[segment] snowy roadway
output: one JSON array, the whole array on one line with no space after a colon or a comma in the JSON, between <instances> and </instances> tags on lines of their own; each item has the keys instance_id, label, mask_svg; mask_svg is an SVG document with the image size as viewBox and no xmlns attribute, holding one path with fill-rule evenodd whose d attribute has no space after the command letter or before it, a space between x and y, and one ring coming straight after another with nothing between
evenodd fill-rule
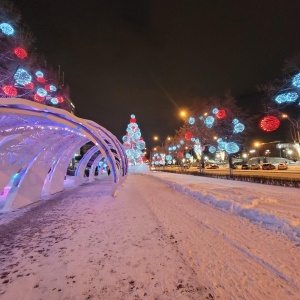
<instances>
[{"instance_id":1,"label":"snowy roadway","mask_svg":"<svg viewBox=\"0 0 300 300\"><path fill-rule=\"evenodd\" d=\"M279 187L158 172L143 174L130 174L115 199L109 196L108 177L59 194L49 201L41 202L15 212L0 216L0 252L1 272L0 299L169 299L300 299L300 204L299 189Z\"/></svg>"}]
</instances>

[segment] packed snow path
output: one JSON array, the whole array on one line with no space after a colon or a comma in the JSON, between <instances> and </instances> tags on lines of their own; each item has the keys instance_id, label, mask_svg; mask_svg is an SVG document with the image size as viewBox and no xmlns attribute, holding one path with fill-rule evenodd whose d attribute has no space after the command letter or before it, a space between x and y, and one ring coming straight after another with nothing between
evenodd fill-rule
<instances>
[{"instance_id":1,"label":"packed snow path","mask_svg":"<svg viewBox=\"0 0 300 300\"><path fill-rule=\"evenodd\" d=\"M0 218L0 254L1 272L0 299L126 299L290 299L300 299L300 246L283 234L268 230L252 223L246 219L217 209L179 192L166 184L146 175L131 174L115 199L110 197L108 178L61 193L51 200L38 203L15 213L10 213Z\"/></svg>"}]
</instances>

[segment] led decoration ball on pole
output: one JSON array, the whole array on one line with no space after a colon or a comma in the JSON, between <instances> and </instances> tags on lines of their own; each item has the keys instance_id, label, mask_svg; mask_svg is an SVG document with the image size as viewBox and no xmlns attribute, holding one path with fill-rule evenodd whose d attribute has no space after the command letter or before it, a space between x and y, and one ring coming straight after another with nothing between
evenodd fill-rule
<instances>
[{"instance_id":1,"label":"led decoration ball on pole","mask_svg":"<svg viewBox=\"0 0 300 300\"><path fill-rule=\"evenodd\" d=\"M270 132L275 130L279 127L280 123L279 119L274 116L266 116L260 120L260 127L263 131Z\"/></svg>"}]
</instances>

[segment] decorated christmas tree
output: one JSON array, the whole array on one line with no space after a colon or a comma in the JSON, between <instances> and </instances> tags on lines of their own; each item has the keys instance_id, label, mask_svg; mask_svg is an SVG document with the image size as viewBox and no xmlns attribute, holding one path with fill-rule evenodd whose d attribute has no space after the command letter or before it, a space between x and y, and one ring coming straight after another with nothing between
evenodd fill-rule
<instances>
[{"instance_id":1,"label":"decorated christmas tree","mask_svg":"<svg viewBox=\"0 0 300 300\"><path fill-rule=\"evenodd\" d=\"M136 122L135 115L132 114L131 117L130 122L127 127L126 131L127 131L126 135L122 137L123 143L123 145L126 151L130 165L134 165L143 163L144 155L142 151L145 147L146 145L144 141L137 123Z\"/></svg>"}]
</instances>

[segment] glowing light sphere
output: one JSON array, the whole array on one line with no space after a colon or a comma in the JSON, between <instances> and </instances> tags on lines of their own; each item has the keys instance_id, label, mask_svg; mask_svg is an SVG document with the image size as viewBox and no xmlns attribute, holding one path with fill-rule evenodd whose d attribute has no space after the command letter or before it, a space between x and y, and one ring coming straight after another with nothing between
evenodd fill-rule
<instances>
[{"instance_id":1,"label":"glowing light sphere","mask_svg":"<svg viewBox=\"0 0 300 300\"><path fill-rule=\"evenodd\" d=\"M43 77L38 77L36 78L38 82L43 83L45 82L45 78Z\"/></svg>"},{"instance_id":2,"label":"glowing light sphere","mask_svg":"<svg viewBox=\"0 0 300 300\"><path fill-rule=\"evenodd\" d=\"M298 98L298 94L294 92L291 92L287 93L281 94L275 97L275 102L278 102L276 103L281 104L287 102L295 102Z\"/></svg>"},{"instance_id":3,"label":"glowing light sphere","mask_svg":"<svg viewBox=\"0 0 300 300\"><path fill-rule=\"evenodd\" d=\"M172 156L171 155L167 155L166 158L167 161L171 161L172 160Z\"/></svg>"},{"instance_id":4,"label":"glowing light sphere","mask_svg":"<svg viewBox=\"0 0 300 300\"><path fill-rule=\"evenodd\" d=\"M225 147L225 151L230 154L237 153L240 149L238 145L234 142L230 142L228 143L227 143Z\"/></svg>"},{"instance_id":5,"label":"glowing light sphere","mask_svg":"<svg viewBox=\"0 0 300 300\"><path fill-rule=\"evenodd\" d=\"M221 119L225 117L226 115L226 114L225 110L219 110L216 115L216 118Z\"/></svg>"},{"instance_id":6,"label":"glowing light sphere","mask_svg":"<svg viewBox=\"0 0 300 300\"><path fill-rule=\"evenodd\" d=\"M184 140L180 140L180 144L184 145L182 144L184 144Z\"/></svg>"},{"instance_id":7,"label":"glowing light sphere","mask_svg":"<svg viewBox=\"0 0 300 300\"><path fill-rule=\"evenodd\" d=\"M193 136L192 132L186 132L185 134L185 138L186 140L190 140Z\"/></svg>"},{"instance_id":8,"label":"glowing light sphere","mask_svg":"<svg viewBox=\"0 0 300 300\"><path fill-rule=\"evenodd\" d=\"M34 74L38 77L44 77L44 73L40 71L38 71Z\"/></svg>"},{"instance_id":9,"label":"glowing light sphere","mask_svg":"<svg viewBox=\"0 0 300 300\"><path fill-rule=\"evenodd\" d=\"M295 75L292 80L292 85L298 88L300 88L300 73L299 73Z\"/></svg>"},{"instance_id":10,"label":"glowing light sphere","mask_svg":"<svg viewBox=\"0 0 300 300\"><path fill-rule=\"evenodd\" d=\"M43 102L44 101L44 97L40 96L37 94L34 95L34 100L38 102Z\"/></svg>"},{"instance_id":11,"label":"glowing light sphere","mask_svg":"<svg viewBox=\"0 0 300 300\"><path fill-rule=\"evenodd\" d=\"M222 141L218 143L218 149L221 150L225 150L226 145L227 143Z\"/></svg>"},{"instance_id":12,"label":"glowing light sphere","mask_svg":"<svg viewBox=\"0 0 300 300\"><path fill-rule=\"evenodd\" d=\"M53 105L57 105L58 103L58 102L57 98L53 97L55 98L51 98L51 100L50 100Z\"/></svg>"},{"instance_id":13,"label":"glowing light sphere","mask_svg":"<svg viewBox=\"0 0 300 300\"><path fill-rule=\"evenodd\" d=\"M193 142L195 142L195 138L194 137L190 140Z\"/></svg>"},{"instance_id":14,"label":"glowing light sphere","mask_svg":"<svg viewBox=\"0 0 300 300\"><path fill-rule=\"evenodd\" d=\"M14 31L13 27L10 24L6 23L1 23L0 26L0 28L3 34L8 35L13 35Z\"/></svg>"},{"instance_id":15,"label":"glowing light sphere","mask_svg":"<svg viewBox=\"0 0 300 300\"><path fill-rule=\"evenodd\" d=\"M213 114L217 114L219 110L217 109L219 108L214 108L212 111Z\"/></svg>"},{"instance_id":16,"label":"glowing light sphere","mask_svg":"<svg viewBox=\"0 0 300 300\"><path fill-rule=\"evenodd\" d=\"M216 147L212 146L210 146L208 150L210 153L215 153L216 151Z\"/></svg>"},{"instance_id":17,"label":"glowing light sphere","mask_svg":"<svg viewBox=\"0 0 300 300\"><path fill-rule=\"evenodd\" d=\"M32 77L26 70L22 69L18 69L15 74L14 77L15 81L19 84L23 86L25 86L27 84L31 83L32 79Z\"/></svg>"},{"instance_id":18,"label":"glowing light sphere","mask_svg":"<svg viewBox=\"0 0 300 300\"><path fill-rule=\"evenodd\" d=\"M202 116L199 117L200 120L204 120L204 117Z\"/></svg>"},{"instance_id":19,"label":"glowing light sphere","mask_svg":"<svg viewBox=\"0 0 300 300\"><path fill-rule=\"evenodd\" d=\"M235 119L232 120L232 124L236 125L237 124L239 123L239 120L235 118Z\"/></svg>"},{"instance_id":20,"label":"glowing light sphere","mask_svg":"<svg viewBox=\"0 0 300 300\"><path fill-rule=\"evenodd\" d=\"M5 94L9 96L15 96L17 95L17 91L16 88L10 85L7 85L2 88L2 89Z\"/></svg>"},{"instance_id":21,"label":"glowing light sphere","mask_svg":"<svg viewBox=\"0 0 300 300\"><path fill-rule=\"evenodd\" d=\"M185 157L188 159L191 157L190 153L186 153Z\"/></svg>"},{"instance_id":22,"label":"glowing light sphere","mask_svg":"<svg viewBox=\"0 0 300 300\"><path fill-rule=\"evenodd\" d=\"M188 122L189 124L193 125L195 122L195 118L191 117L189 117Z\"/></svg>"},{"instance_id":23,"label":"glowing light sphere","mask_svg":"<svg viewBox=\"0 0 300 300\"><path fill-rule=\"evenodd\" d=\"M42 88L38 88L37 90L37 94L42 97L45 97L47 95L47 91L46 90Z\"/></svg>"},{"instance_id":24,"label":"glowing light sphere","mask_svg":"<svg viewBox=\"0 0 300 300\"><path fill-rule=\"evenodd\" d=\"M135 115L133 114L131 114L130 124L131 123L136 123Z\"/></svg>"},{"instance_id":25,"label":"glowing light sphere","mask_svg":"<svg viewBox=\"0 0 300 300\"><path fill-rule=\"evenodd\" d=\"M59 96L57 97L58 103L63 103L64 102L64 98L61 96Z\"/></svg>"},{"instance_id":26,"label":"glowing light sphere","mask_svg":"<svg viewBox=\"0 0 300 300\"><path fill-rule=\"evenodd\" d=\"M33 90L32 89L34 88L34 84L31 82L29 83L24 85L25 88Z\"/></svg>"},{"instance_id":27,"label":"glowing light sphere","mask_svg":"<svg viewBox=\"0 0 300 300\"><path fill-rule=\"evenodd\" d=\"M197 137L195 140L195 143L199 143L200 141Z\"/></svg>"},{"instance_id":28,"label":"glowing light sphere","mask_svg":"<svg viewBox=\"0 0 300 300\"><path fill-rule=\"evenodd\" d=\"M16 56L22 59L26 58L28 55L25 49L21 48L22 47L18 47L14 49L14 52Z\"/></svg>"},{"instance_id":29,"label":"glowing light sphere","mask_svg":"<svg viewBox=\"0 0 300 300\"><path fill-rule=\"evenodd\" d=\"M56 86L52 85L48 86L50 87L50 91L53 92L57 91L57 90Z\"/></svg>"},{"instance_id":30,"label":"glowing light sphere","mask_svg":"<svg viewBox=\"0 0 300 300\"><path fill-rule=\"evenodd\" d=\"M245 127L242 123L238 123L234 125L233 133L238 133L244 131Z\"/></svg>"},{"instance_id":31,"label":"glowing light sphere","mask_svg":"<svg viewBox=\"0 0 300 300\"><path fill-rule=\"evenodd\" d=\"M212 127L215 119L213 118L215 117L209 116L205 119L205 121L204 122L207 127L210 128Z\"/></svg>"},{"instance_id":32,"label":"glowing light sphere","mask_svg":"<svg viewBox=\"0 0 300 300\"><path fill-rule=\"evenodd\" d=\"M179 144L178 143L177 148L180 148L182 146Z\"/></svg>"},{"instance_id":33,"label":"glowing light sphere","mask_svg":"<svg viewBox=\"0 0 300 300\"><path fill-rule=\"evenodd\" d=\"M275 130L279 127L280 123L279 119L277 117L273 116L266 116L260 120L260 127L263 131L270 132Z\"/></svg>"},{"instance_id":34,"label":"glowing light sphere","mask_svg":"<svg viewBox=\"0 0 300 300\"><path fill-rule=\"evenodd\" d=\"M178 148L175 146L173 146L173 150L176 150Z\"/></svg>"},{"instance_id":35,"label":"glowing light sphere","mask_svg":"<svg viewBox=\"0 0 300 300\"><path fill-rule=\"evenodd\" d=\"M183 152L178 152L177 155L178 158L183 158L184 156Z\"/></svg>"}]
</instances>

